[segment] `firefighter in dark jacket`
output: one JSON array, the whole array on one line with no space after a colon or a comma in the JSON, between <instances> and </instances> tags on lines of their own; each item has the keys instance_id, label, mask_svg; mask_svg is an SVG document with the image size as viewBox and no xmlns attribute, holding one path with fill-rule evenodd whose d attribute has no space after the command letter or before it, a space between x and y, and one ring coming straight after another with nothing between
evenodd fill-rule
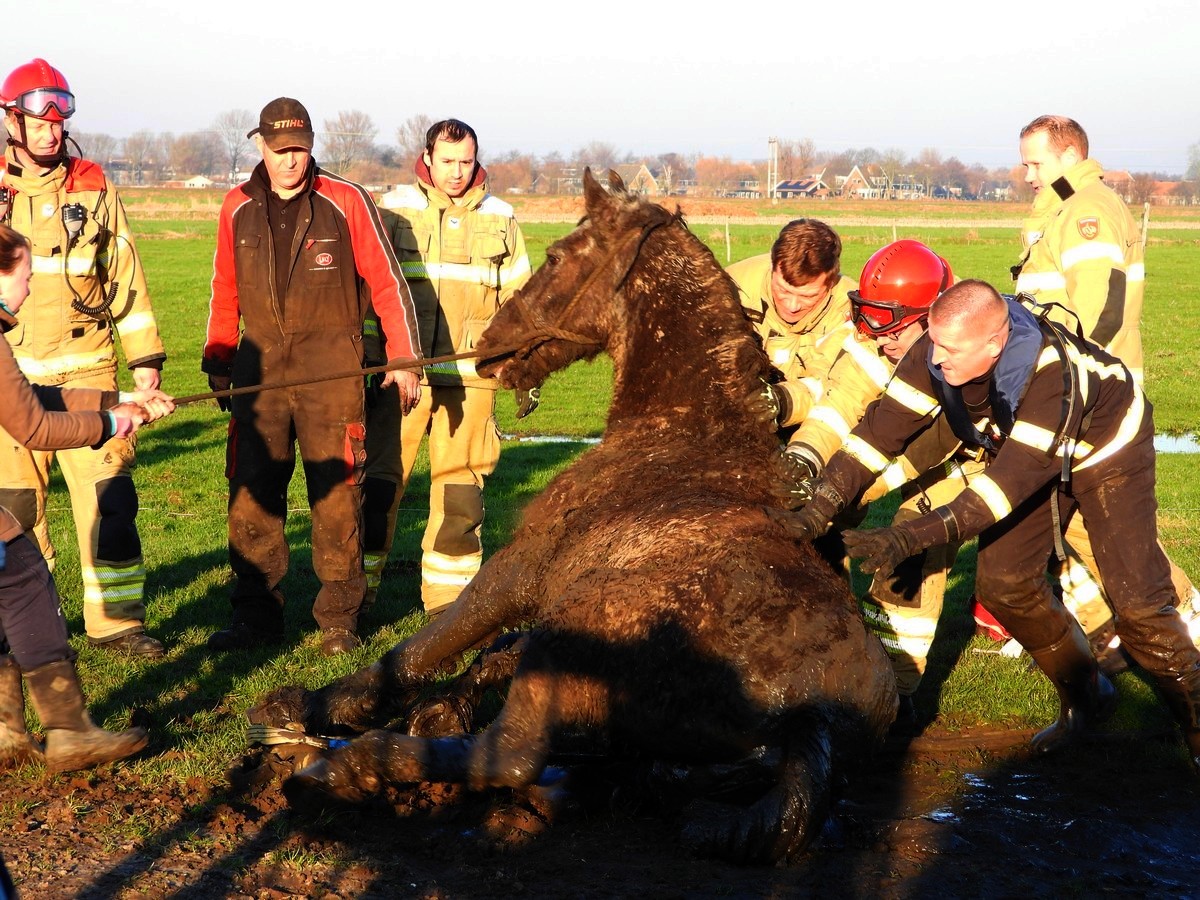
<instances>
[{"instance_id":1,"label":"firefighter in dark jacket","mask_svg":"<svg viewBox=\"0 0 1200 900\"><path fill-rule=\"evenodd\" d=\"M312 160L313 130L307 110L296 100L278 97L262 110L259 127L250 132L264 158L247 183L228 192L220 215L210 311L202 364L214 389L285 381L352 370L363 365L363 319L371 299L383 328L389 360L419 359L415 314L409 292L374 203L364 188L320 169ZM229 547L234 577L232 625L210 636L208 646L220 651L282 640L284 598L278 587L289 566L284 528L287 493L299 444L312 514L312 559L321 586L312 611L323 633L321 651L328 656L358 647L357 622L365 591L362 563L362 482L365 459L363 379L349 377L291 389L270 390L233 397L227 456L229 487ZM385 384L398 383L402 409L407 412L421 397L417 370L388 373Z\"/></svg>"},{"instance_id":2,"label":"firefighter in dark jacket","mask_svg":"<svg viewBox=\"0 0 1200 900\"><path fill-rule=\"evenodd\" d=\"M942 415L957 439L983 451L988 469L949 503L896 526L846 533L850 555L864 559L863 570L885 574L921 549L979 537L977 590L989 610L1023 645L1057 689L1062 704L1059 719L1032 739L1037 752L1056 750L1086 726L1110 714L1115 704L1114 688L1098 670L1082 630L1051 591L1044 574L1059 525L1080 514L1090 532L1102 581L1108 589L1123 647L1156 681L1181 725L1194 765L1200 768L1200 656L1177 612L1169 565L1157 539L1152 409L1128 369L1106 351L1042 320L1017 300L1006 299L981 281L965 281L947 291L930 307L929 332L899 364L891 384L831 461L808 507L782 519L795 535L809 537L825 532L832 516L853 501L912 437Z\"/></svg>"}]
</instances>

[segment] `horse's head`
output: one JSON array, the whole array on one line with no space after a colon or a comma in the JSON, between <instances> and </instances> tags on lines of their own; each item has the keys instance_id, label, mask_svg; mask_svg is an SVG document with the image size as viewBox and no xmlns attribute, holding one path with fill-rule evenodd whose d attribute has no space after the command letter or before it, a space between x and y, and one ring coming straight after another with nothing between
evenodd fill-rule
<instances>
[{"instance_id":1,"label":"horse's head","mask_svg":"<svg viewBox=\"0 0 1200 900\"><path fill-rule=\"evenodd\" d=\"M674 220L668 212L627 193L623 183L615 173L609 173L610 190L603 188L587 169L584 174L585 217L574 231L547 249L545 262L533 275L528 283L500 309L476 346L481 355L477 369L486 376L496 376L507 387L526 388L541 384L549 374L581 358L593 358L600 350L609 349L615 322L614 298L638 256L646 236L656 228ZM510 355L503 353L511 348L518 348Z\"/></svg>"}]
</instances>

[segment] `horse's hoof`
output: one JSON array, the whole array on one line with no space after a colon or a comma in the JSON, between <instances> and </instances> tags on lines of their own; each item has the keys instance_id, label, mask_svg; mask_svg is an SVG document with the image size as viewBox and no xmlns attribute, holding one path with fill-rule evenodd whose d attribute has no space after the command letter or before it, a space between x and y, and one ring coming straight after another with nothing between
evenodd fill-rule
<instances>
[{"instance_id":1,"label":"horse's hoof","mask_svg":"<svg viewBox=\"0 0 1200 900\"><path fill-rule=\"evenodd\" d=\"M428 738L465 734L471 732L473 711L470 704L460 698L452 697L439 697L431 700L412 712L409 717L407 730L409 735Z\"/></svg>"},{"instance_id":2,"label":"horse's hoof","mask_svg":"<svg viewBox=\"0 0 1200 900\"><path fill-rule=\"evenodd\" d=\"M316 761L297 772L284 782L283 791L290 805L297 808L316 806L356 805L365 801L376 792L362 788L352 780L344 762L326 757Z\"/></svg>"},{"instance_id":3,"label":"horse's hoof","mask_svg":"<svg viewBox=\"0 0 1200 900\"><path fill-rule=\"evenodd\" d=\"M307 691L298 686L285 686L268 693L261 701L247 712L248 719L252 723L283 729L305 731L305 715Z\"/></svg>"}]
</instances>

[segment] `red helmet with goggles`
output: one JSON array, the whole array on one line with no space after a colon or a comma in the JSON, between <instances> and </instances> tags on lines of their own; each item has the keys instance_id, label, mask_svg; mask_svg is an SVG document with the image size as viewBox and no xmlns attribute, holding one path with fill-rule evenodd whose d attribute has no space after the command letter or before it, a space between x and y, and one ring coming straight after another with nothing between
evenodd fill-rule
<instances>
[{"instance_id":1,"label":"red helmet with goggles","mask_svg":"<svg viewBox=\"0 0 1200 900\"><path fill-rule=\"evenodd\" d=\"M31 117L60 122L70 118L75 113L75 99L63 74L43 59L37 58L14 69L7 77L0 88L0 101L5 109L11 109Z\"/></svg>"},{"instance_id":2,"label":"red helmet with goggles","mask_svg":"<svg viewBox=\"0 0 1200 900\"><path fill-rule=\"evenodd\" d=\"M866 335L880 336L899 331L911 324L926 319L930 304L955 280L949 264L923 243L913 240L900 240L883 247L870 258L861 273L858 290L849 292L853 318L860 331Z\"/></svg>"}]
</instances>

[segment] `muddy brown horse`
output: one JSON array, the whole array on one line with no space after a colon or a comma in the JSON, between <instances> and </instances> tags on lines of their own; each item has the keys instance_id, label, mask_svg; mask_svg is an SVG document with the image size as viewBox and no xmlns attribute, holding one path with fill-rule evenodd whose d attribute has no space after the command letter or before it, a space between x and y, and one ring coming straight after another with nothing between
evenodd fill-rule
<instances>
[{"instance_id":1,"label":"muddy brown horse","mask_svg":"<svg viewBox=\"0 0 1200 900\"><path fill-rule=\"evenodd\" d=\"M779 760L775 784L750 805L690 822L684 832L692 849L744 861L773 861L799 852L820 832L836 778L883 739L897 706L893 675L880 643L866 632L847 586L808 544L796 544L769 516L782 454L757 402L770 366L740 310L735 286L678 215L626 193L615 175L609 192L585 175L586 218L571 234L548 249L545 263L521 292L502 308L480 342L479 352L522 345L513 357L482 366L509 387L532 387L575 360L607 351L615 366L614 397L603 440L562 473L528 507L510 545L493 554L450 609L373 665L314 692L281 688L252 711L252 719L279 727L300 723L311 733L378 726L447 666L503 629L534 622L499 717L479 734L426 738L385 730L370 731L297 773L285 787L291 797L307 792L356 802L393 785L427 781L464 782L476 788L530 785L539 778L560 735L585 731L615 755L685 764L728 763L770 746Z\"/></svg>"}]
</instances>

